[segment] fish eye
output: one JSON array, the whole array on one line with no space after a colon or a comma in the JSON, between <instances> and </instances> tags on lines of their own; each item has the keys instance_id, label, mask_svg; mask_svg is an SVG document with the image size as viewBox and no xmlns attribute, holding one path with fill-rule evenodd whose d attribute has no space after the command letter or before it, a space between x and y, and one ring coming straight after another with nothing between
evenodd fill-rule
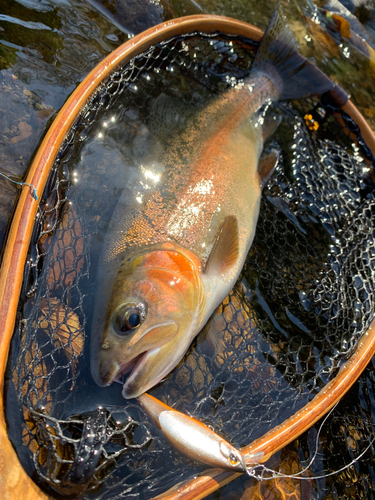
<instances>
[{"instance_id":1,"label":"fish eye","mask_svg":"<svg viewBox=\"0 0 375 500\"><path fill-rule=\"evenodd\" d=\"M139 326L141 319L140 314L137 312L132 312L128 315L127 320L127 322L129 326L129 327L133 329Z\"/></svg>"},{"instance_id":2,"label":"fish eye","mask_svg":"<svg viewBox=\"0 0 375 500\"><path fill-rule=\"evenodd\" d=\"M113 321L118 334L122 335L130 333L139 327L145 318L145 308L143 304L136 304L138 305L130 304L126 304L119 307L115 313Z\"/></svg>"}]
</instances>

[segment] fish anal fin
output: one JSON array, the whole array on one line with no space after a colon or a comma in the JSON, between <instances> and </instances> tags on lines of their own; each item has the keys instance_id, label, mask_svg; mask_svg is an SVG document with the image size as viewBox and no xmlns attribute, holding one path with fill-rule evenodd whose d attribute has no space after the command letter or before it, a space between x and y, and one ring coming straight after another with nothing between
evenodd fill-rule
<instances>
[{"instance_id":1,"label":"fish anal fin","mask_svg":"<svg viewBox=\"0 0 375 500\"><path fill-rule=\"evenodd\" d=\"M262 136L263 144L272 136L278 127L282 119L281 116L270 115L266 115L262 126Z\"/></svg>"},{"instance_id":2,"label":"fish anal fin","mask_svg":"<svg viewBox=\"0 0 375 500\"><path fill-rule=\"evenodd\" d=\"M278 163L279 159L279 154L276 149L272 149L270 153L265 156L262 156L259 161L258 168L258 172L260 180L262 190L267 183L275 169Z\"/></svg>"},{"instance_id":3,"label":"fish anal fin","mask_svg":"<svg viewBox=\"0 0 375 500\"><path fill-rule=\"evenodd\" d=\"M238 258L239 252L239 244L238 225L236 217L231 215L226 218L218 232L215 240L214 245L207 262L205 269L205 274L219 274L227 271L234 266Z\"/></svg>"}]
</instances>

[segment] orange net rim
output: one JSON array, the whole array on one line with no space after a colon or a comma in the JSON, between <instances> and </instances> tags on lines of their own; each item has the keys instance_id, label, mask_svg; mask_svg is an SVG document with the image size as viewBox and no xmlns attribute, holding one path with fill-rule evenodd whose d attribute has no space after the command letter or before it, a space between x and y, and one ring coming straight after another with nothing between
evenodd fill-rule
<instances>
[{"instance_id":1,"label":"orange net rim","mask_svg":"<svg viewBox=\"0 0 375 500\"><path fill-rule=\"evenodd\" d=\"M34 186L39 200L43 193L49 175L58 152L67 134L81 110L98 87L116 68L125 64L132 58L156 43L175 36L199 30L208 33L217 31L227 34L244 36L258 42L263 36L262 30L244 22L222 16L204 15L196 15L172 20L158 25L134 37L106 57L82 82L68 99L49 129L31 165L26 182ZM49 498L28 476L21 465L7 435L3 400L4 378L10 343L14 328L20 292L22 287L23 273L39 202L32 197L28 186L23 186L10 228L0 271L0 320L2 327L0 335L0 487L6 500L12 500L19 497L31 500L45 500ZM280 426L269 432L242 450L246 453L264 452L263 461L297 437L312 425L334 406L356 380L375 352L375 324L373 324L360 342L357 351L341 369L338 375L316 397L297 414L290 418ZM238 476L238 473L225 472L217 469L210 469L198 476L176 486L157 498L179 499L196 499L203 498ZM362 115L349 100L340 108L352 117L359 127L364 140L375 156L375 136ZM329 388L330 394L329 399L325 395Z\"/></svg>"}]
</instances>

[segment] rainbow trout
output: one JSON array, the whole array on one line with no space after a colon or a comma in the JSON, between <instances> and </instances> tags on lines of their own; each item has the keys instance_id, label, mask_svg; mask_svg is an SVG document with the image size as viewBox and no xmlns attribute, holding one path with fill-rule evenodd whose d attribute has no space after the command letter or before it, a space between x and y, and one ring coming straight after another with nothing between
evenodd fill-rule
<instances>
[{"instance_id":1,"label":"rainbow trout","mask_svg":"<svg viewBox=\"0 0 375 500\"><path fill-rule=\"evenodd\" d=\"M181 133L175 133L160 147L154 163L143 169L144 181L151 185L146 195L120 198L110 225L99 265L96 300L91 335L91 369L94 380L101 386L106 386L128 374L123 386L123 397L136 398L162 380L178 363L186 352L192 340L199 332L215 309L227 295L237 280L254 237L258 217L262 186L272 171L272 162L259 162L264 141L264 128L259 112L264 105L278 99L299 98L330 90L334 85L330 79L297 52L296 43L279 7L273 15L259 48L250 73L241 86L229 89L193 115ZM162 94L156 101L151 113L161 128L168 113L168 97Z\"/></svg>"}]
</instances>

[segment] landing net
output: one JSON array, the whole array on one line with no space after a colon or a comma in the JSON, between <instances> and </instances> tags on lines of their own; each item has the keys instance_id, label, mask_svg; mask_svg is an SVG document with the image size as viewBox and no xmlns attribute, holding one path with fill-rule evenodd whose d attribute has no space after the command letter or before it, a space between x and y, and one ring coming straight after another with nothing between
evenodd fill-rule
<instances>
[{"instance_id":1,"label":"landing net","mask_svg":"<svg viewBox=\"0 0 375 500\"><path fill-rule=\"evenodd\" d=\"M124 401L119 384L101 390L91 379L89 367L89 335L95 295L97 265L106 230L119 197L130 184L150 146L148 117L155 99L162 93L190 108L199 108L230 86L238 84L247 75L258 44L240 36L194 33L156 44L111 74L82 110L58 153L40 206L25 271L22 295L7 374L7 412L9 435L27 472L51 494L91 499L151 498L205 469L179 454L152 424L136 400ZM337 373L341 365L353 354L374 316L375 210L372 155L353 120L324 97L297 103L275 105L270 112L283 116L281 125L265 148L276 147L282 156L276 171L264 191L255 240L237 284L207 324L177 368L150 393L169 405L202 420L237 447L247 445L304 407ZM374 373L368 368L332 415L323 433L323 456L313 465L313 472L325 473L349 463L372 439ZM318 482L311 499L333 494L333 498L359 498L373 489L372 453L362 458L360 467L335 479ZM313 429L293 445L303 461L315 447Z\"/></svg>"}]
</instances>

